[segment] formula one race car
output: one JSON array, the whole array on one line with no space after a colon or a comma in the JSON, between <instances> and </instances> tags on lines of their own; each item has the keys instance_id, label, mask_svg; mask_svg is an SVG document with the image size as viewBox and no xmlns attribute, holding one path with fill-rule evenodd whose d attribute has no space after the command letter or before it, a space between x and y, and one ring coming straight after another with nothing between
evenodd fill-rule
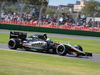
<instances>
[{"instance_id":1,"label":"formula one race car","mask_svg":"<svg viewBox=\"0 0 100 75\"><path fill-rule=\"evenodd\" d=\"M22 49L24 48L26 50L39 51L51 53L55 53L59 55L64 55L69 54L69 55L73 54L78 57L79 56L91 56L92 58L92 53L84 52L83 51L82 47L79 45L77 45L73 46L68 43L69 44L65 44L58 42L59 43L54 42L49 39L47 39L47 35L46 34L42 35L36 34L32 36L29 36L27 39L27 33L19 32L12 32L11 30L10 34L10 38L8 42L8 47L11 49L23 48Z\"/></svg>"}]
</instances>

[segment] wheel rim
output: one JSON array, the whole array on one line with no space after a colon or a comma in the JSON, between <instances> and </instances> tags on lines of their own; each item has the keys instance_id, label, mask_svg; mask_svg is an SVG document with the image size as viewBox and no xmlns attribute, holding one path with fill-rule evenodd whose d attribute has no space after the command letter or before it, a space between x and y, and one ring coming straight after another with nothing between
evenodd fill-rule
<instances>
[{"instance_id":1,"label":"wheel rim","mask_svg":"<svg viewBox=\"0 0 100 75\"><path fill-rule=\"evenodd\" d=\"M12 47L10 48L14 47L14 41L10 40L8 45L10 46L8 47Z\"/></svg>"},{"instance_id":2,"label":"wheel rim","mask_svg":"<svg viewBox=\"0 0 100 75\"><path fill-rule=\"evenodd\" d=\"M62 54L64 51L64 47L63 46L59 46L58 49L58 53Z\"/></svg>"}]
</instances>

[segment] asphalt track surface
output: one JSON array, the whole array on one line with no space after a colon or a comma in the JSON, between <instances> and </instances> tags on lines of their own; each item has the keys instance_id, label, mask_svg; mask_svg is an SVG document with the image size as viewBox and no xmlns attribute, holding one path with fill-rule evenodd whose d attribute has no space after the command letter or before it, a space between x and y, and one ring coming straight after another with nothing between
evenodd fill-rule
<instances>
[{"instance_id":1,"label":"asphalt track surface","mask_svg":"<svg viewBox=\"0 0 100 75\"><path fill-rule=\"evenodd\" d=\"M100 54L97 54L93 53L93 57L88 57L84 56L83 58L83 56L78 58L79 57L76 57L68 55L64 56L61 56L60 57L69 58L74 59L86 60L91 61L95 61L100 62ZM100 40L100 38L94 37L78 36L69 35L55 34L48 34L48 36L57 37L70 38L74 38L72 37L79 39L85 39L96 40ZM8 44L1 44L0 42L0 49L6 49L10 50L7 45ZM59 56L59 55L54 54L50 54L37 52L30 52L33 53L46 54L46 55L57 56L58 58ZM9 33L11 31L7 30L0 30L0 33ZM37 34L34 32L35 33L31 32L28 32L27 31L28 35L32 35ZM28 52L22 49L17 49L17 51L21 51ZM42 34L44 33L36 33L38 34Z\"/></svg>"},{"instance_id":2,"label":"asphalt track surface","mask_svg":"<svg viewBox=\"0 0 100 75\"><path fill-rule=\"evenodd\" d=\"M100 62L100 54L93 54L93 57L82 56L80 57L76 57L72 55L60 56L56 54L50 54L39 52L26 51L23 49L17 49L17 51L28 52L34 53L47 55L59 57L69 58L73 59L86 60L91 61L95 61ZM0 44L0 49L3 49L12 50L8 48L7 44Z\"/></svg>"},{"instance_id":3,"label":"asphalt track surface","mask_svg":"<svg viewBox=\"0 0 100 75\"><path fill-rule=\"evenodd\" d=\"M92 37L82 36L70 35L57 34L53 34L47 33L48 36L55 37L59 37L66 38L70 38L83 39L96 40L100 40L100 38L98 37ZM30 32L25 32L29 35L40 34L44 34L42 33ZM10 31L8 30L0 30L0 33L10 33Z\"/></svg>"}]
</instances>

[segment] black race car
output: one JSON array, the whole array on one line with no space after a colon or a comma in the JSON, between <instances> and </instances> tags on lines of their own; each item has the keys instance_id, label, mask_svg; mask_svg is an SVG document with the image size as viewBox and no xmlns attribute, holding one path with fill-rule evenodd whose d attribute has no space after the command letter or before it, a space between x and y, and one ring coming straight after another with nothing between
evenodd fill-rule
<instances>
[{"instance_id":1,"label":"black race car","mask_svg":"<svg viewBox=\"0 0 100 75\"><path fill-rule=\"evenodd\" d=\"M27 33L19 32L15 32L11 31L10 34L10 38L8 42L8 47L11 49L24 48L26 50L40 51L45 52L51 53L55 53L59 55L63 55L63 56L67 54L74 55L78 57L79 56L88 56L92 57L92 53L84 52L83 51L82 47L79 45L77 45L73 46L68 43L69 44L64 44L59 42L57 43L50 40L52 39L47 39L47 35L45 34L42 35L38 34L37 34L30 36L27 38Z\"/></svg>"}]
</instances>

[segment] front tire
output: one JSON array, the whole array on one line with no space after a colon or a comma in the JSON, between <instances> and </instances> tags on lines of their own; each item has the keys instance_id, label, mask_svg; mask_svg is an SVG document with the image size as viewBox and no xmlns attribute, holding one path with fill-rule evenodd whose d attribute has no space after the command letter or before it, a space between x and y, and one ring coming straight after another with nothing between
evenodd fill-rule
<instances>
[{"instance_id":1,"label":"front tire","mask_svg":"<svg viewBox=\"0 0 100 75\"><path fill-rule=\"evenodd\" d=\"M79 45L75 45L74 47L82 51L83 51L83 48ZM77 57L81 56L81 53L77 52L76 54L76 58Z\"/></svg>"},{"instance_id":2,"label":"front tire","mask_svg":"<svg viewBox=\"0 0 100 75\"><path fill-rule=\"evenodd\" d=\"M67 54L67 49L65 45L58 45L56 49L57 54L63 56Z\"/></svg>"}]
</instances>

